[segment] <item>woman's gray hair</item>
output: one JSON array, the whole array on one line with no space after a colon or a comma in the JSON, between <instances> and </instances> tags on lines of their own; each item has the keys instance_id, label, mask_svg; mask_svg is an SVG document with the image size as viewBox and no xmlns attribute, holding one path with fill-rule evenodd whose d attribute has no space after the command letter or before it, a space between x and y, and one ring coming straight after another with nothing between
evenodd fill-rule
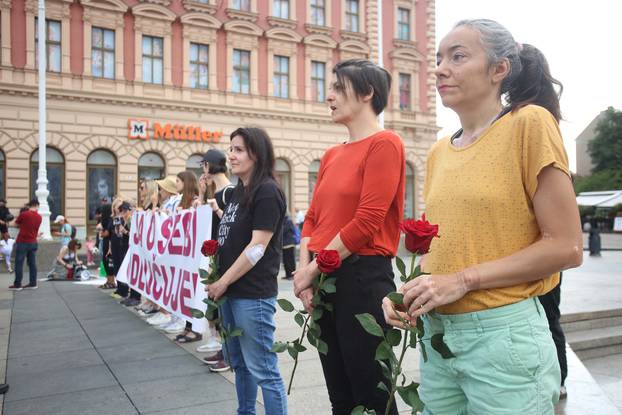
<instances>
[{"instance_id":1,"label":"woman's gray hair","mask_svg":"<svg viewBox=\"0 0 622 415\"><path fill-rule=\"evenodd\" d=\"M520 48L510 32L503 26L495 21L487 19L466 19L458 22L453 28L465 26L477 31L480 35L481 40L488 56L489 63L492 65L499 63L502 59L507 58L510 65L510 71L501 84L501 94L508 92L512 83L518 76L522 70L522 66L520 58Z\"/></svg>"}]
</instances>

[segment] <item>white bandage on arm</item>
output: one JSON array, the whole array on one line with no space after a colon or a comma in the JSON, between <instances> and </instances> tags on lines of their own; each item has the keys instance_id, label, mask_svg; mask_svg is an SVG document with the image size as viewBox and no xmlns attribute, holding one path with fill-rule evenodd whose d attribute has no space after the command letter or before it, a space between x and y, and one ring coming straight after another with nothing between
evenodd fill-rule
<instances>
[{"instance_id":1,"label":"white bandage on arm","mask_svg":"<svg viewBox=\"0 0 622 415\"><path fill-rule=\"evenodd\" d=\"M247 258L254 267L261 259L264 255L265 251L265 246L261 244L257 244L252 246L244 252Z\"/></svg>"}]
</instances>

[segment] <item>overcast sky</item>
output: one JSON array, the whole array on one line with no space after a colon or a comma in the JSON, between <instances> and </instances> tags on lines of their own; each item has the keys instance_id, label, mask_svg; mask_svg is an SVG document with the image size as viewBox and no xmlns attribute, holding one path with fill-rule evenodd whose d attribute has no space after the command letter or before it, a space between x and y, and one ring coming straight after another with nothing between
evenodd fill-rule
<instances>
[{"instance_id":1,"label":"overcast sky","mask_svg":"<svg viewBox=\"0 0 622 415\"><path fill-rule=\"evenodd\" d=\"M610 106L622 110L622 0L595 0L587 2L576 2L565 0L532 0L510 1L488 0L436 0L437 46L444 35L448 33L456 22L465 18L488 18L498 21L510 30L518 43L531 43L540 49L548 59L553 76L563 83L564 89L561 101L562 114L565 119L560 125L570 161L571 170L575 170L576 160L574 140L598 113ZM443 107L437 96L438 114L437 124L443 128L439 133L439 137L451 134L459 128L458 118L452 111Z\"/></svg>"}]
</instances>

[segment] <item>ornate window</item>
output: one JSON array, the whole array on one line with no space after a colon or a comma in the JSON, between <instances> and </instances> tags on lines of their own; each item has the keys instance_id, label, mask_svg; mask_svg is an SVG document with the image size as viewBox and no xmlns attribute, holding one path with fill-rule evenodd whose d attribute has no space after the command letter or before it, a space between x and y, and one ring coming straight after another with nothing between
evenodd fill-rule
<instances>
[{"instance_id":1,"label":"ornate window","mask_svg":"<svg viewBox=\"0 0 622 415\"><path fill-rule=\"evenodd\" d=\"M64 158L61 152L54 148L46 146L46 165L49 195L48 196L48 203L52 220L59 215L63 215L64 210L65 170L65 163ZM36 198L35 193L38 187L37 183L39 163L39 152L38 148L31 154L30 165L30 176L31 188L30 199Z\"/></svg>"},{"instance_id":2,"label":"ornate window","mask_svg":"<svg viewBox=\"0 0 622 415\"><path fill-rule=\"evenodd\" d=\"M163 84L163 39L160 37L149 36L143 35L142 42L142 79L144 83Z\"/></svg>"},{"instance_id":3,"label":"ornate window","mask_svg":"<svg viewBox=\"0 0 622 415\"><path fill-rule=\"evenodd\" d=\"M360 15L359 4L359 0L346 0L345 19L345 30L352 32L360 32L359 21Z\"/></svg>"},{"instance_id":4,"label":"ornate window","mask_svg":"<svg viewBox=\"0 0 622 415\"><path fill-rule=\"evenodd\" d=\"M158 153L152 152L146 152L139 158L138 165L138 176L139 180L154 180L163 178L165 175L165 163L162 157Z\"/></svg>"},{"instance_id":5,"label":"ornate window","mask_svg":"<svg viewBox=\"0 0 622 415\"><path fill-rule=\"evenodd\" d=\"M115 31L113 30L96 27L92 27L92 73L94 77L99 77L103 78L114 79L115 75Z\"/></svg>"},{"instance_id":6,"label":"ornate window","mask_svg":"<svg viewBox=\"0 0 622 415\"><path fill-rule=\"evenodd\" d=\"M87 177L88 221L95 221L95 210L103 203L111 203L116 193L117 162L115 156L107 150L99 149L89 154L87 161Z\"/></svg>"},{"instance_id":7,"label":"ornate window","mask_svg":"<svg viewBox=\"0 0 622 415\"><path fill-rule=\"evenodd\" d=\"M320 165L320 160L313 160L309 166L308 179L308 188L309 192L308 195L309 199L309 204L312 202L313 195L317 181Z\"/></svg>"},{"instance_id":8,"label":"ornate window","mask_svg":"<svg viewBox=\"0 0 622 415\"><path fill-rule=\"evenodd\" d=\"M233 51L233 70L232 91L237 93L250 94L250 51L235 49Z\"/></svg>"},{"instance_id":9,"label":"ornate window","mask_svg":"<svg viewBox=\"0 0 622 415\"><path fill-rule=\"evenodd\" d=\"M209 47L210 46L196 43L190 43L190 64L189 71L190 69L189 83L191 88L202 88L207 89L209 85Z\"/></svg>"},{"instance_id":10,"label":"ornate window","mask_svg":"<svg viewBox=\"0 0 622 415\"><path fill-rule=\"evenodd\" d=\"M291 198L291 169L289 163L285 160L277 157L275 164L275 174L277 182L279 183L284 193L286 200L287 206L293 206Z\"/></svg>"},{"instance_id":11,"label":"ornate window","mask_svg":"<svg viewBox=\"0 0 622 415\"><path fill-rule=\"evenodd\" d=\"M289 0L274 0L273 5L272 16L278 17L284 19L290 19Z\"/></svg>"},{"instance_id":12,"label":"ornate window","mask_svg":"<svg viewBox=\"0 0 622 415\"><path fill-rule=\"evenodd\" d=\"M311 64L311 77L312 99L318 102L325 102L326 96L326 65L324 62L312 61Z\"/></svg>"},{"instance_id":13,"label":"ornate window","mask_svg":"<svg viewBox=\"0 0 622 415\"><path fill-rule=\"evenodd\" d=\"M238 10L245 11L251 11L251 1L249 0L232 0L231 3L231 8Z\"/></svg>"},{"instance_id":14,"label":"ornate window","mask_svg":"<svg viewBox=\"0 0 622 415\"><path fill-rule=\"evenodd\" d=\"M274 97L287 98L289 97L289 57L275 55L273 60L274 70L274 74L273 78L274 82Z\"/></svg>"},{"instance_id":15,"label":"ornate window","mask_svg":"<svg viewBox=\"0 0 622 415\"><path fill-rule=\"evenodd\" d=\"M397 19L397 37L398 39L407 41L411 40L411 30L410 9L403 8L398 6Z\"/></svg>"},{"instance_id":16,"label":"ornate window","mask_svg":"<svg viewBox=\"0 0 622 415\"><path fill-rule=\"evenodd\" d=\"M45 43L46 47L46 70L50 72L61 72L62 63L61 65L62 58L61 55L61 22L59 21L46 19L45 31L46 35ZM35 18L35 67L38 67L38 49L39 45L38 32L38 18Z\"/></svg>"},{"instance_id":17,"label":"ornate window","mask_svg":"<svg viewBox=\"0 0 622 415\"><path fill-rule=\"evenodd\" d=\"M409 74L399 73L399 106L400 110L411 110L412 108L411 101L412 103L411 86L411 75Z\"/></svg>"},{"instance_id":18,"label":"ornate window","mask_svg":"<svg viewBox=\"0 0 622 415\"><path fill-rule=\"evenodd\" d=\"M311 14L310 23L314 25L321 26L326 26L326 7L325 0L310 0L310 8Z\"/></svg>"},{"instance_id":19,"label":"ornate window","mask_svg":"<svg viewBox=\"0 0 622 415\"><path fill-rule=\"evenodd\" d=\"M201 154L192 154L188 159L186 162L186 170L191 171L199 178L203 173L203 169L201 165L202 159L203 161L203 155Z\"/></svg>"}]
</instances>

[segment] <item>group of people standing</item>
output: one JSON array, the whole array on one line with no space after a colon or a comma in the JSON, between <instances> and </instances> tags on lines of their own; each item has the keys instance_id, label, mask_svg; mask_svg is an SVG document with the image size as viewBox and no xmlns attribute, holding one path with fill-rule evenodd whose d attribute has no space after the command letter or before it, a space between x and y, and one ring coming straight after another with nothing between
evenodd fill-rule
<instances>
[{"instance_id":1,"label":"group of people standing","mask_svg":"<svg viewBox=\"0 0 622 415\"><path fill-rule=\"evenodd\" d=\"M337 291L324 297L334 307L318 321L329 352L320 356L333 414L346 415L359 404L384 414L389 398L377 385L388 381L374 358L380 339L364 332L354 315L370 312L386 331L392 326L402 327L401 320L422 317L428 335L440 333L455 357L444 359L434 351L426 335L427 360L422 359L420 395L427 415L524 413L551 414L560 392L560 369L545 314L538 298L559 284L559 271L582 264L582 243L579 216L558 124L561 117L558 92L544 56L534 46L517 43L507 29L492 20L462 20L441 41L437 55L437 88L443 104L458 113L462 129L435 144L428 157L424 194L427 220L440 226L441 238L435 239L423 261L423 270L428 273L400 287L407 311L398 311L385 295L396 290L391 260L397 253L400 223L404 217L405 157L402 138L377 124L377 116L387 107L392 79L386 70L366 60L348 60L335 65L327 99L332 120L348 128L345 142L329 149L321 160L316 187L302 227L300 259L295 272L289 259L288 276L294 276L294 291L308 311L312 311L313 284L320 272L314 256L325 248L338 251L343 265L335 271ZM243 329L243 335L227 339L224 356L234 369L239 414L254 414L258 389L262 389L266 414L287 414L287 399L275 352L270 351L274 341L278 273L284 246L283 231L287 208L285 196L274 176L275 155L269 135L261 128L239 128L230 135L229 166L240 182L233 187L226 178L226 155L212 149L204 157L205 174L199 179L187 172L153 182L144 182L141 188L142 208L172 212L206 203L215 211L212 238L219 241L218 263L221 279L205 287L210 298L229 297L221 308L222 325ZM116 288L117 294L168 329L182 329L180 340L193 341L201 336L150 303L113 280L127 247L132 206L120 198L101 211L102 252L109 280L102 288Z\"/></svg>"},{"instance_id":2,"label":"group of people standing","mask_svg":"<svg viewBox=\"0 0 622 415\"><path fill-rule=\"evenodd\" d=\"M517 43L505 28L493 20L461 20L441 42L437 55L437 88L443 104L458 113L462 129L435 144L428 157L424 193L427 220L439 226L441 234L422 261L426 274L400 287L407 310L401 311L385 296L396 289L391 260L397 253L405 190L405 158L402 138L378 126L377 117L387 105L391 83L390 73L366 60L350 60L335 65L327 99L333 121L347 127L349 138L327 151L321 161L316 187L303 224L300 259L294 274L294 290L309 313L313 310L313 285L320 272L314 256L324 249L337 250L343 263L335 272L337 293L325 295L333 310L323 313L318 325L329 352L320 356L333 414L348 414L359 405L385 414L389 395L376 385L389 382L374 359L380 339L365 332L354 315L370 312L386 331L391 326L402 327L402 321L422 317L426 332L427 360L420 360L421 380L419 391L427 415L524 413L553 414L563 383L555 346L539 296L559 287L560 270L579 266L583 260L580 221L558 123L561 117L557 85L540 50L530 45ZM286 397L275 354L269 350L274 339L277 261L285 209L282 193L273 178L274 154L262 130L240 129L231 134L230 163L241 181L224 213L219 230L221 280L207 287L210 298L230 297L223 309L224 324L242 328L245 334L227 341L238 393L238 414L253 414L258 387L262 388L267 414L287 414ZM429 344L432 334L441 334L454 356L444 360ZM388 412L398 414L395 405Z\"/></svg>"}]
</instances>

